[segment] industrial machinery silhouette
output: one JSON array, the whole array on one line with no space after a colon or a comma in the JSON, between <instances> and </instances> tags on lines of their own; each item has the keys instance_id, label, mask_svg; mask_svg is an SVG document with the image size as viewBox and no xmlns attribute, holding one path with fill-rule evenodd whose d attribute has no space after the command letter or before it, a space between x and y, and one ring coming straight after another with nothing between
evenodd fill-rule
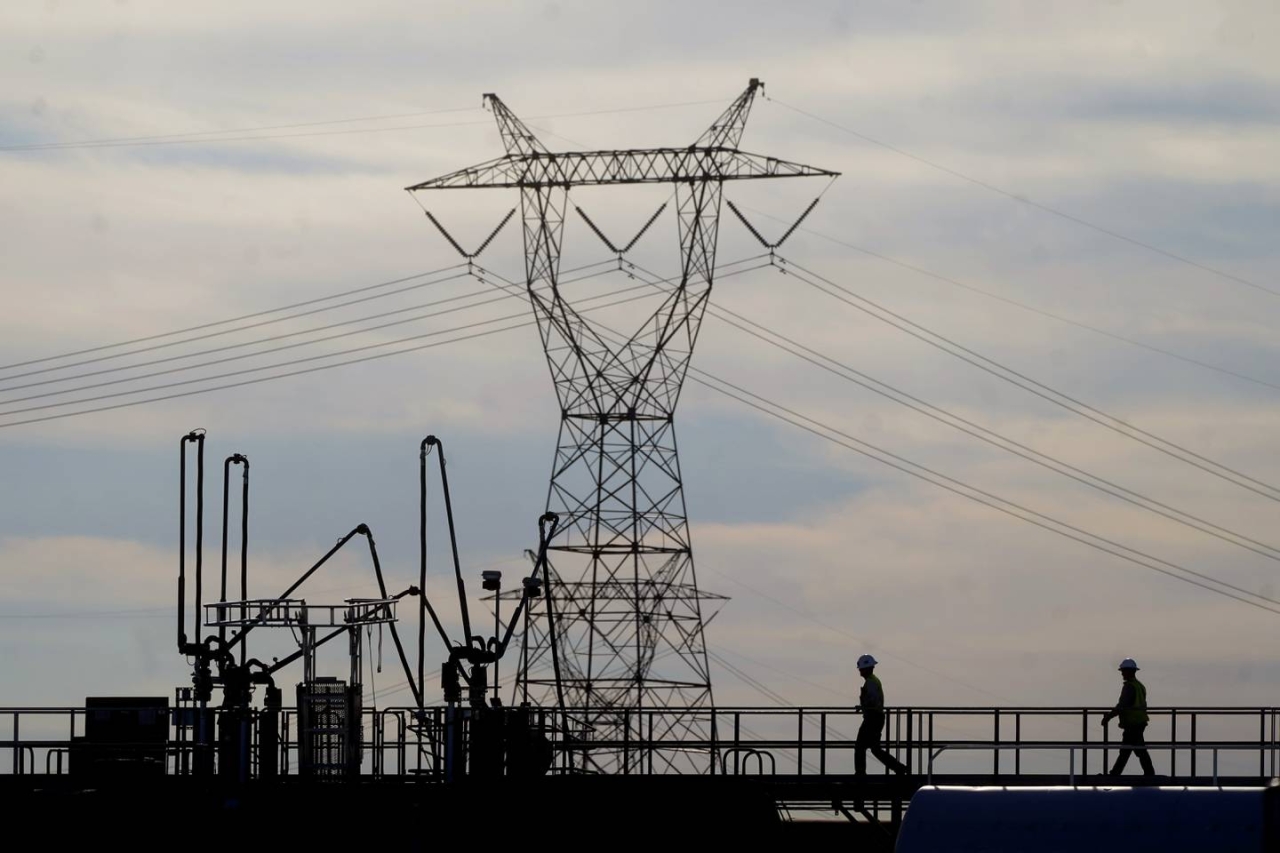
<instances>
[{"instance_id":1,"label":"industrial machinery silhouette","mask_svg":"<svg viewBox=\"0 0 1280 853\"><path fill-rule=\"evenodd\" d=\"M627 736L624 710L647 708L701 709L712 705L712 688L704 632L704 601L723 598L701 591L696 578L673 417L713 284L723 184L727 181L808 176L837 177L835 172L741 151L738 146L761 81L753 78L746 89L692 146L554 153L494 94L486 95L507 152L505 156L408 187L409 192L458 188L510 188L519 189L527 290L561 409L561 422L546 507L563 521L550 546L554 584L545 600L559 615L553 631L539 631L539 619L526 642L517 690L543 704L552 699L551 688L559 683L564 701L577 710L582 736L622 742ZM561 245L569 190L576 187L624 184L671 184L675 189L681 272L657 309L622 341L578 310L560 278ZM674 717L672 733L695 741L707 739L697 714ZM588 227L621 259L657 219L656 213L633 240L620 250L583 212ZM426 215L469 262L479 253L465 253L429 210ZM591 751L594 763L609 763L600 751Z\"/></svg>"},{"instance_id":2,"label":"industrial machinery silhouette","mask_svg":"<svg viewBox=\"0 0 1280 853\"><path fill-rule=\"evenodd\" d=\"M493 637L473 633L458 550L442 442L430 435L420 444L420 582L389 595L372 531L365 523L355 526L276 598L250 599L248 593L249 461L239 453L225 459L223 483L222 555L218 601L204 603L204 430L196 430L182 437L180 452L179 551L177 649L192 662L192 687L178 690L175 719L185 765L179 772L243 783L251 777L274 778L280 774L282 693L274 678L284 668L301 659L304 673L296 688L298 773L314 779L354 778L360 774L363 744L363 632L373 627L388 628L417 710L410 729L416 733L419 752L428 756L427 771L446 781L465 776L535 775L547 772L551 759L548 739L538 732L527 707L507 709L488 695L489 667L496 668L522 619L527 635L529 604L547 585L546 548L559 520L551 512L539 519L540 545L534 559L534 575L523 579L518 605L503 633L496 611ZM427 460L434 450L438 458L464 639L452 641L426 593ZM379 593L377 598L350 598L340 604L314 604L293 595L325 564L357 536L365 538ZM111 731L84 744L78 766L95 766L102 772L144 768L152 751L137 747L110 749ZM449 654L440 671L445 706L442 723L427 713L424 681L426 626L431 621ZM228 600L228 541L231 467L242 465L240 599ZM99 715L136 740L143 714L165 719L169 712L163 698L86 704L104 709ZM195 456L194 638L186 632L188 462L192 446ZM298 642L298 651L268 664L247 654L248 639L253 630L288 629ZM346 681L317 673L316 650L342 635L347 638L350 669ZM399 600L416 596L420 602L416 675L397 628ZM497 594L501 592L501 573L484 571L483 587ZM251 705L256 686L265 687L261 709ZM222 692L220 706L212 706L216 689Z\"/></svg>"}]
</instances>

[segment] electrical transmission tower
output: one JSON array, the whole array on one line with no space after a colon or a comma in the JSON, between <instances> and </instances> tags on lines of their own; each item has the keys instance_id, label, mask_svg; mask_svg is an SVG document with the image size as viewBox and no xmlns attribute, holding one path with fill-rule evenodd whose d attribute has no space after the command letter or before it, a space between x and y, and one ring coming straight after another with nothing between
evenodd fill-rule
<instances>
[{"instance_id":1,"label":"electrical transmission tower","mask_svg":"<svg viewBox=\"0 0 1280 853\"><path fill-rule=\"evenodd\" d=\"M548 551L555 571L545 606L551 609L553 631L534 618L526 635L519 685L535 702L554 697L547 659L556 656L565 703L593 737L619 742L639 725L636 708L689 708L687 717L665 715L692 740L708 737L706 718L693 712L711 705L711 682L704 635L703 601L722 598L698 590L672 419L713 284L723 183L731 180L834 175L838 173L741 151L738 147L759 83L756 79L693 145L668 148L551 153L496 95L486 95L507 152L505 156L409 187L409 191L461 188L512 188L520 190L525 254L526 285L561 408L561 425L546 507L562 520ZM657 309L630 334L616 335L581 314L558 282L568 191L582 185L675 184L681 271Z\"/></svg>"}]
</instances>

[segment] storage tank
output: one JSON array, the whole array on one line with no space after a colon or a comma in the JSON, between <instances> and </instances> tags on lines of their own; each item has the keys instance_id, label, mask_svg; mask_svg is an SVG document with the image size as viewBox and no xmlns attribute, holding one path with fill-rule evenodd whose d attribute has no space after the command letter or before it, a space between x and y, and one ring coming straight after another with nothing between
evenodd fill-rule
<instances>
[{"instance_id":1,"label":"storage tank","mask_svg":"<svg viewBox=\"0 0 1280 853\"><path fill-rule=\"evenodd\" d=\"M1252 853L1280 851L1280 787L1267 788L1097 787L984 788L980 787L924 787L913 796L904 817L896 847L897 853L1073 853L1115 850L1125 853Z\"/></svg>"}]
</instances>

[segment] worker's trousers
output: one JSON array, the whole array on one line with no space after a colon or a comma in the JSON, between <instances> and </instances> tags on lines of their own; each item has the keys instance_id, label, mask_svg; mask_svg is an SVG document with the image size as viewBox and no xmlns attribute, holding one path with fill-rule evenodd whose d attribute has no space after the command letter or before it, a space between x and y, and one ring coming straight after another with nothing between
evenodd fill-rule
<instances>
[{"instance_id":1,"label":"worker's trousers","mask_svg":"<svg viewBox=\"0 0 1280 853\"><path fill-rule=\"evenodd\" d=\"M906 773L906 767L880 746L881 737L885 722L884 712L863 712L863 720L858 732L855 744L855 770L858 775L866 775L866 754L868 750L882 763L897 773Z\"/></svg>"},{"instance_id":2,"label":"worker's trousers","mask_svg":"<svg viewBox=\"0 0 1280 853\"><path fill-rule=\"evenodd\" d=\"M1151 776L1155 775L1152 761L1145 747L1144 732L1147 724L1143 723L1138 725L1122 727L1122 743L1126 748L1121 748L1110 774L1117 777L1122 774L1127 764L1131 753L1136 752L1145 776Z\"/></svg>"}]
</instances>

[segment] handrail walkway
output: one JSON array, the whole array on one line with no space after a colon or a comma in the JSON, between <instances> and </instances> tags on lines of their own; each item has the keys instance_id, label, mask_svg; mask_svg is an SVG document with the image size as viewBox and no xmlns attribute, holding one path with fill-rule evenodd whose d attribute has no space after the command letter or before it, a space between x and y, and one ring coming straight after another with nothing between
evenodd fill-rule
<instances>
[{"instance_id":1,"label":"handrail walkway","mask_svg":"<svg viewBox=\"0 0 1280 853\"><path fill-rule=\"evenodd\" d=\"M557 775L589 772L610 775L744 775L795 778L852 776L860 714L849 707L725 707L721 708L570 711L567 732L555 708L528 708L533 727L547 737ZM911 775L933 780L936 762L947 753L960 753L947 761L952 776L1031 780L1061 775L1061 752L1067 752L1068 779L1090 775L1090 767L1105 769L1121 743L1099 724L1108 707L947 707L889 708L882 745L907 766ZM1280 776L1280 707L1151 707L1147 749L1166 778L1215 780L1224 777L1266 780ZM416 708L364 709L361 776L380 778L439 779L447 709L431 706L418 721ZM0 707L0 775L59 775L69 771L85 742L86 708ZM169 708L168 739L158 743L94 745L96 749L148 748L164 757L165 775L189 775L193 767L192 708ZM299 748L296 710L280 711L278 774L297 773ZM870 758L873 779L887 772ZM461 712L460 724L466 728L470 711ZM256 748L251 774L257 774ZM223 712L209 709L215 721Z\"/></svg>"}]
</instances>

